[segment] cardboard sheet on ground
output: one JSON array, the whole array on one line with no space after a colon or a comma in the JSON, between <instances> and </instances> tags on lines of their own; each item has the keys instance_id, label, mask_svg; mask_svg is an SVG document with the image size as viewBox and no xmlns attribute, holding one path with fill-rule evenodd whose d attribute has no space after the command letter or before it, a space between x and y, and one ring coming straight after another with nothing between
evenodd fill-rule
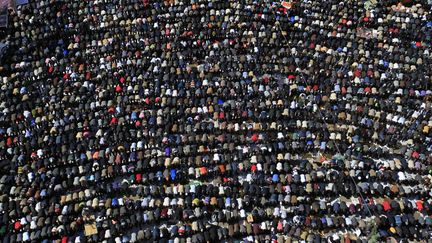
<instances>
[{"instance_id":1,"label":"cardboard sheet on ground","mask_svg":"<svg viewBox=\"0 0 432 243\"><path fill-rule=\"evenodd\" d=\"M284 8L289 9L291 9L292 8L294 3L293 2L283 1L281 4Z\"/></svg>"},{"instance_id":2,"label":"cardboard sheet on ground","mask_svg":"<svg viewBox=\"0 0 432 243\"><path fill-rule=\"evenodd\" d=\"M85 224L84 227L86 237L87 236L89 236L94 235L98 233L95 221L94 223Z\"/></svg>"},{"instance_id":3,"label":"cardboard sheet on ground","mask_svg":"<svg viewBox=\"0 0 432 243\"><path fill-rule=\"evenodd\" d=\"M367 28L357 28L357 36L361 38L365 38L368 39L372 38L372 30L371 30Z\"/></svg>"}]
</instances>

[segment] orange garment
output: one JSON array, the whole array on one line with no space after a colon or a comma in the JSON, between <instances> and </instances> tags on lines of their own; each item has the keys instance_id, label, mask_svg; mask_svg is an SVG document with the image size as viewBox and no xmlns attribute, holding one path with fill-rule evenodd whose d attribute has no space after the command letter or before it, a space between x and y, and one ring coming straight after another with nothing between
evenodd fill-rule
<instances>
[{"instance_id":1,"label":"orange garment","mask_svg":"<svg viewBox=\"0 0 432 243\"><path fill-rule=\"evenodd\" d=\"M201 167L200 170L201 175L203 175L207 173L207 168L205 167Z\"/></svg>"}]
</instances>

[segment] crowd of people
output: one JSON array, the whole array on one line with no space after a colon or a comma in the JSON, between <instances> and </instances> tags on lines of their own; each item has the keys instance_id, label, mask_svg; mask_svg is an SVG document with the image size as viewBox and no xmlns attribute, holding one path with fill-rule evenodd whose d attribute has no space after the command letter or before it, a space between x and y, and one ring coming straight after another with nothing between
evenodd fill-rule
<instances>
[{"instance_id":1,"label":"crowd of people","mask_svg":"<svg viewBox=\"0 0 432 243\"><path fill-rule=\"evenodd\" d=\"M160 0L31 0L10 13L8 26L2 33L10 51L0 68L0 155L2 171L0 178L0 238L5 242L277 242L397 242L428 241L432 236L432 173L431 48L432 26L431 5L426 1L418 1L406 6L397 1L317 0L300 0L287 5L267 0Z\"/></svg>"}]
</instances>

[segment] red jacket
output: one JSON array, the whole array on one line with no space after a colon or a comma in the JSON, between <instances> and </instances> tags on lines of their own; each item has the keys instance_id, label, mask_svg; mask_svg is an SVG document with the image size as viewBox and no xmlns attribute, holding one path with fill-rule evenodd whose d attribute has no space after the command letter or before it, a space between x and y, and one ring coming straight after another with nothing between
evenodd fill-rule
<instances>
[{"instance_id":1,"label":"red jacket","mask_svg":"<svg viewBox=\"0 0 432 243\"><path fill-rule=\"evenodd\" d=\"M252 141L255 142L258 140L258 135L257 134L253 134L251 138Z\"/></svg>"},{"instance_id":2,"label":"red jacket","mask_svg":"<svg viewBox=\"0 0 432 243\"><path fill-rule=\"evenodd\" d=\"M385 211L389 211L391 209L390 204L388 201L384 201L383 203L383 207Z\"/></svg>"},{"instance_id":3,"label":"red jacket","mask_svg":"<svg viewBox=\"0 0 432 243\"><path fill-rule=\"evenodd\" d=\"M417 209L420 211L424 210L423 209L423 202L421 200L417 200L416 203Z\"/></svg>"},{"instance_id":4,"label":"red jacket","mask_svg":"<svg viewBox=\"0 0 432 243\"><path fill-rule=\"evenodd\" d=\"M16 221L14 225L14 229L17 230L19 230L20 229L22 225L21 225L20 221Z\"/></svg>"}]
</instances>

